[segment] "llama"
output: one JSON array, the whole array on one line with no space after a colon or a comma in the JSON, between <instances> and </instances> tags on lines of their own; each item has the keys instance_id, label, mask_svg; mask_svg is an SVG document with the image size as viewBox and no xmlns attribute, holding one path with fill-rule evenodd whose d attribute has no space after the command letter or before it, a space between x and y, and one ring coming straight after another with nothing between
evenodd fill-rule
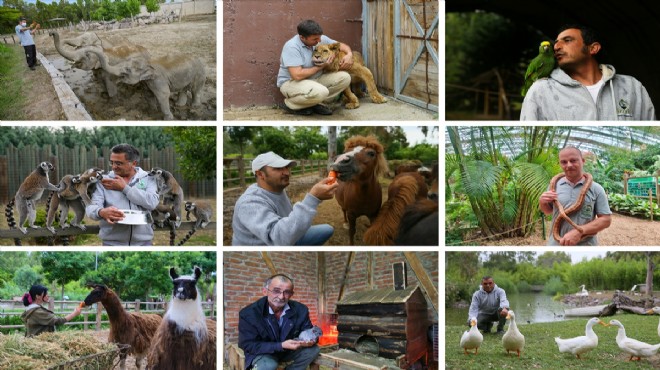
<instances>
[{"instance_id":1,"label":"llama","mask_svg":"<svg viewBox=\"0 0 660 370\"><path fill-rule=\"evenodd\" d=\"M151 344L152 339L162 320L161 316L154 314L145 314L133 312L128 312L123 308L119 298L113 291L104 285L94 284L90 293L84 300L85 306L90 306L95 303L101 302L108 315L110 323L110 330L108 342L131 345L129 349L120 353L120 370L126 370L126 358L128 354L132 354L135 358L135 363L137 370L141 369L141 365L142 359L146 357Z\"/></svg>"},{"instance_id":2,"label":"llama","mask_svg":"<svg viewBox=\"0 0 660 370\"><path fill-rule=\"evenodd\" d=\"M147 368L151 370L183 370L187 369L206 370L216 370L216 322L206 318L202 309L200 297L196 284L201 275L201 269L195 265L193 275L179 276L174 268L170 268L170 274L173 284L173 296L162 322L159 327L148 355L148 363Z\"/></svg>"}]
</instances>

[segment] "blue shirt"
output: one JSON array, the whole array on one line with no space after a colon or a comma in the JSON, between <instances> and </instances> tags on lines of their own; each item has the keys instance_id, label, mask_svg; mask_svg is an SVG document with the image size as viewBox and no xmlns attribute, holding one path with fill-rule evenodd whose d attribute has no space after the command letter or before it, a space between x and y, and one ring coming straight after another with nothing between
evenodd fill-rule
<instances>
[{"instance_id":1,"label":"blue shirt","mask_svg":"<svg viewBox=\"0 0 660 370\"><path fill-rule=\"evenodd\" d=\"M314 47L308 46L305 45L300 38L300 35L296 35L286 42L283 48L280 61L280 67L277 79L277 87L281 87L287 81L291 80L291 76L288 69L290 67L302 66L304 68L314 67L312 59L314 50ZM335 43L335 41L324 35L321 35L321 39L319 45ZM322 74L321 70L314 75L308 78L312 79L318 78Z\"/></svg>"},{"instance_id":2,"label":"blue shirt","mask_svg":"<svg viewBox=\"0 0 660 370\"><path fill-rule=\"evenodd\" d=\"M15 27L16 33L19 37L21 45L24 46L34 45L34 41L32 37L31 30L27 29L28 30L21 31L22 28L25 28L21 25L18 25Z\"/></svg>"}]
</instances>

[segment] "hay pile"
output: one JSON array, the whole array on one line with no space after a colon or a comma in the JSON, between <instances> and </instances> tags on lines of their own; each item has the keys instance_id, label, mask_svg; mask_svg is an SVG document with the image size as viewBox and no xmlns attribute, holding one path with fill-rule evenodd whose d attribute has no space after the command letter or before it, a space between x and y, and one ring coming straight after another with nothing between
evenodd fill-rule
<instances>
[{"instance_id":1,"label":"hay pile","mask_svg":"<svg viewBox=\"0 0 660 370\"><path fill-rule=\"evenodd\" d=\"M118 348L113 344L101 342L94 337L79 331L67 331L63 332L46 333L32 338L25 338L23 334L4 335L0 333L0 369L15 370L44 370L52 366L65 362L74 360L80 357L112 350Z\"/></svg>"}]
</instances>

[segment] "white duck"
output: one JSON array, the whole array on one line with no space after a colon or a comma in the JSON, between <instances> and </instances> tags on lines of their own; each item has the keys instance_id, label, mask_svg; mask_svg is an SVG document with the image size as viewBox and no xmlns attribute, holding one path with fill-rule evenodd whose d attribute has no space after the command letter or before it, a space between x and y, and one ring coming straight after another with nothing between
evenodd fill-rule
<instances>
[{"instance_id":1,"label":"white duck","mask_svg":"<svg viewBox=\"0 0 660 370\"><path fill-rule=\"evenodd\" d=\"M626 335L624 326L617 320L611 320L609 323L610 326L617 326L619 329L616 338L616 342L620 349L631 356L629 360L633 360L635 356L638 362L642 357L650 357L657 353L660 348L660 344L653 345L633 339L627 337Z\"/></svg>"},{"instance_id":2,"label":"white duck","mask_svg":"<svg viewBox=\"0 0 660 370\"><path fill-rule=\"evenodd\" d=\"M475 349L475 355L478 353L478 349L483 341L483 335L479 331L477 325L477 319L473 317L470 321L471 328L463 333L460 342L460 347L464 348L464 352L467 356L469 354L468 349Z\"/></svg>"},{"instance_id":3,"label":"white duck","mask_svg":"<svg viewBox=\"0 0 660 370\"><path fill-rule=\"evenodd\" d=\"M508 328L506 333L502 336L502 343L509 356L510 351L516 351L520 358L520 353L523 348L525 344L525 338L518 329L515 320L515 315L513 311L508 311L507 319L511 320Z\"/></svg>"},{"instance_id":4,"label":"white duck","mask_svg":"<svg viewBox=\"0 0 660 370\"><path fill-rule=\"evenodd\" d=\"M651 310L647 311L647 314L654 314L652 313L659 314L660 316L660 307L653 307ZM658 328L658 334L660 337L660 323L659 321Z\"/></svg>"},{"instance_id":5,"label":"white duck","mask_svg":"<svg viewBox=\"0 0 660 370\"><path fill-rule=\"evenodd\" d=\"M557 344L560 352L565 353L572 353L579 359L581 359L580 355L589 351L597 347L598 343L598 337L593 330L593 326L596 324L607 326L604 322L597 318L592 318L587 322L585 330L585 336L583 336L567 339L562 339L559 337L555 337L555 341Z\"/></svg>"}]
</instances>

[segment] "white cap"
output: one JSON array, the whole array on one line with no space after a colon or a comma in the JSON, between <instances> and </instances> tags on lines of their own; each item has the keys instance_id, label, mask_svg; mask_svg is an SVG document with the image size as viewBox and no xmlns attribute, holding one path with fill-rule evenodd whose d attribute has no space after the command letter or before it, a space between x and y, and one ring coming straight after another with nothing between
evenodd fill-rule
<instances>
[{"instance_id":1,"label":"white cap","mask_svg":"<svg viewBox=\"0 0 660 370\"><path fill-rule=\"evenodd\" d=\"M275 168L281 168L298 165L295 161L285 159L271 151L271 152L264 153L257 156L252 162L252 171L255 172L259 170L265 166L269 166Z\"/></svg>"}]
</instances>

